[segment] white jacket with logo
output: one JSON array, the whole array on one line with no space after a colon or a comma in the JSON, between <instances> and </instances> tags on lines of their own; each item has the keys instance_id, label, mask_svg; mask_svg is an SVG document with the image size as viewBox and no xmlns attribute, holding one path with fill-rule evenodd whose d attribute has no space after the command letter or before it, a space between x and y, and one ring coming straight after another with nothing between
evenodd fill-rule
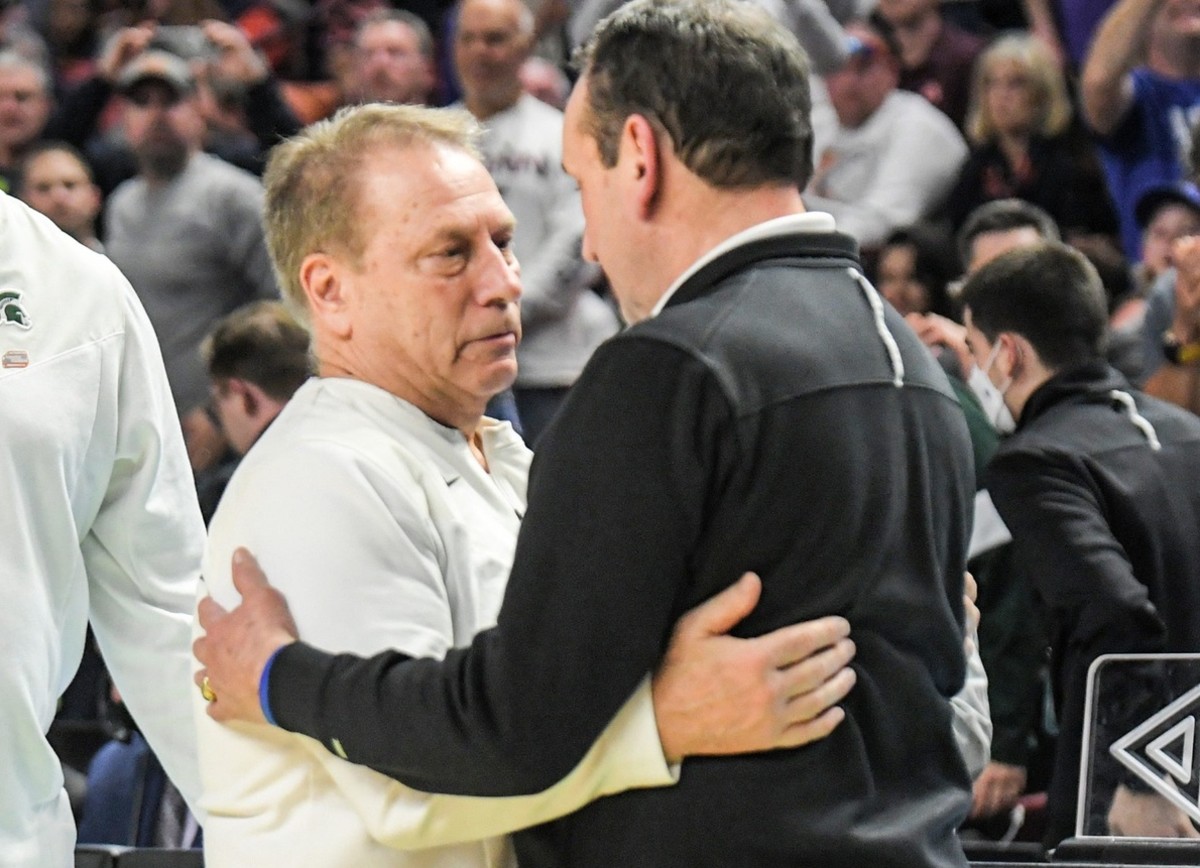
<instances>
[{"instance_id":1,"label":"white jacket with logo","mask_svg":"<svg viewBox=\"0 0 1200 868\"><path fill-rule=\"evenodd\" d=\"M73 863L74 828L58 760L44 737L55 712L56 701L78 667L89 617L117 687L174 781L192 805L199 790L189 702L190 623L204 534L184 446L154 333L129 284L110 261L71 240L47 219L0 193L0 391L0 741L0 865L4 868L65 868Z\"/></svg>"}]
</instances>

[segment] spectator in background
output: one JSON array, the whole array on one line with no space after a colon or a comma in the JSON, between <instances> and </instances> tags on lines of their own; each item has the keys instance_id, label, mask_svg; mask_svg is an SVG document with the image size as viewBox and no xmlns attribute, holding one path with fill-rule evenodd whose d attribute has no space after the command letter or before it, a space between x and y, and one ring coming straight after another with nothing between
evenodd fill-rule
<instances>
[{"instance_id":1,"label":"spectator in background","mask_svg":"<svg viewBox=\"0 0 1200 868\"><path fill-rule=\"evenodd\" d=\"M1148 297L1142 329L1142 353L1144 388L1148 393L1200 414L1200 357L1188 348L1194 343L1200 344L1200 268L1200 236L1185 236L1176 239L1171 248L1171 258L1174 268L1163 273L1152 288ZM1193 127L1190 158L1194 181L1200 164L1200 121ZM1195 188L1185 183L1175 190L1188 199Z\"/></svg>"},{"instance_id":2,"label":"spectator in background","mask_svg":"<svg viewBox=\"0 0 1200 868\"><path fill-rule=\"evenodd\" d=\"M1045 211L1030 203L1017 199L1002 199L980 206L968 216L956 239L959 256L968 277L994 258L1014 248L1060 239L1057 225ZM908 315L908 322L925 344L938 355L948 373L964 381L971 380L974 364L966 339L966 328L954 319L931 313L922 315ZM978 385L978 396L994 425L1002 433L1010 433L1012 426L997 395L986 383L986 378L975 376L973 385ZM952 296L963 285L951 286Z\"/></svg>"},{"instance_id":3,"label":"spectator in background","mask_svg":"<svg viewBox=\"0 0 1200 868\"><path fill-rule=\"evenodd\" d=\"M1192 126L1200 119L1200 5L1193 0L1121 0L1109 13L1097 33L1082 74L1081 91L1084 119L1100 137L1100 151L1110 192L1117 209L1124 252L1130 261L1140 260L1140 234L1134 206L1149 188L1184 178Z\"/></svg>"},{"instance_id":4,"label":"spectator in background","mask_svg":"<svg viewBox=\"0 0 1200 868\"><path fill-rule=\"evenodd\" d=\"M1162 334L1170 321L1175 281L1172 269L1175 242L1184 237L1200 234L1200 191L1192 181L1181 181L1150 188L1137 203L1135 214L1142 231L1142 258L1129 272L1130 291L1115 307L1110 318L1111 332L1108 354L1110 361L1134 383L1143 383L1163 362L1161 346ZM1147 317L1152 306L1154 311L1149 326L1157 331L1146 339Z\"/></svg>"},{"instance_id":5,"label":"spectator in background","mask_svg":"<svg viewBox=\"0 0 1200 868\"><path fill-rule=\"evenodd\" d=\"M959 254L969 276L1003 253L1017 247L1028 246L1045 241L1060 241L1060 235L1057 224L1050 215L1036 205L1019 199L1006 199L988 203L977 208L967 218L956 239Z\"/></svg>"},{"instance_id":6,"label":"spectator in background","mask_svg":"<svg viewBox=\"0 0 1200 868\"><path fill-rule=\"evenodd\" d=\"M326 82L288 82L283 85L284 95L297 116L306 124L328 117L343 105L371 102L426 104L431 98L436 76L433 39L425 20L407 11L379 8L366 14L358 25L346 50L337 52L332 70L333 80Z\"/></svg>"},{"instance_id":7,"label":"spectator in background","mask_svg":"<svg viewBox=\"0 0 1200 868\"><path fill-rule=\"evenodd\" d=\"M947 284L960 273L953 251L953 245L945 233L931 226L916 224L910 227L893 231L885 241L877 259L875 283L880 292L902 315L931 313L946 317L953 317L953 304L947 291Z\"/></svg>"},{"instance_id":8,"label":"spectator in background","mask_svg":"<svg viewBox=\"0 0 1200 868\"><path fill-rule=\"evenodd\" d=\"M1136 203L1135 216L1142 231L1142 257L1134 271L1140 294L1144 297L1156 281L1172 267L1172 253L1175 242L1186 236L1200 235L1200 189L1193 181L1180 181L1148 189Z\"/></svg>"},{"instance_id":9,"label":"spectator in background","mask_svg":"<svg viewBox=\"0 0 1200 868\"><path fill-rule=\"evenodd\" d=\"M425 22L419 17L403 10L384 9L367 16L357 30L354 47L354 103L387 102L401 104L427 104L435 86L434 48L432 36Z\"/></svg>"},{"instance_id":10,"label":"spectator in background","mask_svg":"<svg viewBox=\"0 0 1200 868\"><path fill-rule=\"evenodd\" d=\"M960 227L975 207L996 199L1021 198L1048 212L1062 230L1116 233L1116 224L1098 163L1090 145L1071 133L1072 110L1064 78L1048 51L1032 36L1010 33L995 40L980 57L974 71L966 130L973 147L947 203L946 213L954 227Z\"/></svg>"},{"instance_id":11,"label":"spectator in background","mask_svg":"<svg viewBox=\"0 0 1200 868\"><path fill-rule=\"evenodd\" d=\"M48 0L44 33L53 71L55 93L61 94L95 73L101 31L98 13L100 5L96 0Z\"/></svg>"},{"instance_id":12,"label":"spectator in background","mask_svg":"<svg viewBox=\"0 0 1200 868\"><path fill-rule=\"evenodd\" d=\"M894 52L877 32L862 24L852 24L846 31L857 40L855 49L845 67L825 78L830 98L839 123L829 145L818 155L816 169L803 197L808 208L833 213L840 230L856 237L865 249L877 248L892 230L910 225L939 206L956 178L967 151L966 144L950 120L919 95L897 89L899 69Z\"/></svg>"},{"instance_id":13,"label":"spectator in background","mask_svg":"<svg viewBox=\"0 0 1200 868\"><path fill-rule=\"evenodd\" d=\"M198 84L202 98L206 124L204 149L227 161L256 174L261 174L268 151L282 138L293 134L300 129L300 123L287 105L265 59L251 44L245 33L233 24L209 19L196 28L195 33L200 46Z\"/></svg>"},{"instance_id":14,"label":"spectator in background","mask_svg":"<svg viewBox=\"0 0 1200 868\"><path fill-rule=\"evenodd\" d=\"M197 101L196 83L185 61L171 54L150 50L140 54L126 66L119 79L127 140L138 160L139 174L112 193L107 214L106 251L132 283L155 327L194 469L199 470L216 461L224 450L224 440L203 409L208 399L208 384L198 349L214 320L253 299L278 296L264 242L260 218L263 188L255 177L201 151L205 127Z\"/></svg>"},{"instance_id":15,"label":"spectator in background","mask_svg":"<svg viewBox=\"0 0 1200 868\"><path fill-rule=\"evenodd\" d=\"M0 50L0 192L12 192L17 185L16 172L22 156L42 134L49 119L52 107L50 80L46 69L37 62L11 49Z\"/></svg>"},{"instance_id":16,"label":"spectator in background","mask_svg":"<svg viewBox=\"0 0 1200 868\"><path fill-rule=\"evenodd\" d=\"M962 295L972 356L1000 392L1018 427L989 464L985 482L1004 521L1011 530L1015 556L1034 584L1051 620L1052 674L1061 732L1049 791L1046 845L1053 846L1074 831L1088 666L1103 653L1200 652L1200 546L1195 538L1200 516L1200 419L1135 391L1103 359L1107 313L1101 281L1082 255L1060 244L1041 244L1007 253L970 278ZM1187 818L1156 795L1120 788L1110 823L1117 834L1200 837ZM1148 801L1164 806L1161 815L1176 815L1171 828L1145 829L1133 805Z\"/></svg>"},{"instance_id":17,"label":"spectator in background","mask_svg":"<svg viewBox=\"0 0 1200 868\"><path fill-rule=\"evenodd\" d=\"M240 460L272 422L298 389L314 373L309 350L310 335L281 302L261 301L244 306L218 320L200 347L209 379L213 408L223 434L235 456L196 479L202 515L208 524L229 480Z\"/></svg>"},{"instance_id":18,"label":"spectator in background","mask_svg":"<svg viewBox=\"0 0 1200 868\"><path fill-rule=\"evenodd\" d=\"M529 55L533 30L533 15L521 0L464 0L459 10L454 47L455 64L464 90L464 105L483 126L484 134L480 144L484 163L518 221L513 245L521 268L523 291L521 306L523 337L518 351L519 371L514 391L517 409L527 442L535 443L597 346L618 330L616 314L591 288L599 270L583 261L580 250L584 219L577 186L562 169L562 114L523 91L519 71Z\"/></svg>"},{"instance_id":19,"label":"spectator in background","mask_svg":"<svg viewBox=\"0 0 1200 868\"><path fill-rule=\"evenodd\" d=\"M96 222L101 206L101 195L86 159L73 146L60 142L46 142L34 146L26 155L21 163L18 194L24 202L48 217L61 229L77 241L97 252L103 252L103 246L97 238Z\"/></svg>"},{"instance_id":20,"label":"spectator in background","mask_svg":"<svg viewBox=\"0 0 1200 868\"><path fill-rule=\"evenodd\" d=\"M900 74L898 85L901 89L918 93L947 115L961 131L965 128L969 84L974 63L986 44L984 39L942 18L940 0L879 0L876 10L877 19L892 32L898 51Z\"/></svg>"},{"instance_id":21,"label":"spectator in background","mask_svg":"<svg viewBox=\"0 0 1200 868\"><path fill-rule=\"evenodd\" d=\"M188 65L189 88L200 97L196 103L203 121L201 147L226 161L256 173L260 171L267 151L281 138L297 131L300 125L281 97L278 84L243 32L228 23L211 20L200 25L161 30L153 23L119 29L105 44L96 65L96 74L67 94L52 117L47 133L81 148L91 160L99 186L107 194L138 172L138 162L124 138L103 127L112 96L120 94L122 77L132 62L149 49L173 54Z\"/></svg>"},{"instance_id":22,"label":"spectator in background","mask_svg":"<svg viewBox=\"0 0 1200 868\"><path fill-rule=\"evenodd\" d=\"M1148 305L1143 332L1144 362L1147 376L1145 390L1149 393L1200 415L1200 236L1189 236L1177 240L1171 250L1175 268L1161 279Z\"/></svg>"}]
</instances>

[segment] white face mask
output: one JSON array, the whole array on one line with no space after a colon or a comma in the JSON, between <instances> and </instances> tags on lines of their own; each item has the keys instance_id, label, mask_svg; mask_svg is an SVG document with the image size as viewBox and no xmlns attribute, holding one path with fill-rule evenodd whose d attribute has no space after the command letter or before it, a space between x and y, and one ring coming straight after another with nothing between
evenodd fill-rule
<instances>
[{"instance_id":1,"label":"white face mask","mask_svg":"<svg viewBox=\"0 0 1200 868\"><path fill-rule=\"evenodd\" d=\"M969 387L979 400L987 417L995 429L1002 434L1012 433L1016 427L1015 420L1004 401L1004 395L1012 384L1012 377L1008 379L1002 387L995 386L990 379L989 374L1002 346L997 341L982 370L978 365L973 365L967 381Z\"/></svg>"}]
</instances>

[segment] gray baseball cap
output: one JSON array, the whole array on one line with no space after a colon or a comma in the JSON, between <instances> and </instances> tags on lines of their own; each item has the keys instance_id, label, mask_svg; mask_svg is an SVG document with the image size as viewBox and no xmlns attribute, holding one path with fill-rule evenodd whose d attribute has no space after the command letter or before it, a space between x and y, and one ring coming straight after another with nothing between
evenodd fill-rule
<instances>
[{"instance_id":1,"label":"gray baseball cap","mask_svg":"<svg viewBox=\"0 0 1200 868\"><path fill-rule=\"evenodd\" d=\"M181 96L194 90L196 82L188 64L183 58L165 51L152 49L140 54L127 64L118 77L117 86L121 93L126 94L144 81L156 81L164 83Z\"/></svg>"}]
</instances>

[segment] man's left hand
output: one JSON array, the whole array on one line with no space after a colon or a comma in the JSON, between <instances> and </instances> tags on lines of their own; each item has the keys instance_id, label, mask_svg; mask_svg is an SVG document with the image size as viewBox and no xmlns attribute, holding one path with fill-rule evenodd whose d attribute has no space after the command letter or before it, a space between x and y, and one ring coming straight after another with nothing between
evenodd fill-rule
<instances>
[{"instance_id":1,"label":"man's left hand","mask_svg":"<svg viewBox=\"0 0 1200 868\"><path fill-rule=\"evenodd\" d=\"M193 678L198 688L206 685L215 697L208 704L208 715L219 722L238 720L257 723L266 723L259 699L259 685L266 663L278 649L297 640L298 631L284 597L270 585L253 557L243 549L238 549L233 555L233 584L242 597L242 604L227 612L209 596L201 600L198 607L199 624L206 633L194 642L193 650L202 667Z\"/></svg>"}]
</instances>

